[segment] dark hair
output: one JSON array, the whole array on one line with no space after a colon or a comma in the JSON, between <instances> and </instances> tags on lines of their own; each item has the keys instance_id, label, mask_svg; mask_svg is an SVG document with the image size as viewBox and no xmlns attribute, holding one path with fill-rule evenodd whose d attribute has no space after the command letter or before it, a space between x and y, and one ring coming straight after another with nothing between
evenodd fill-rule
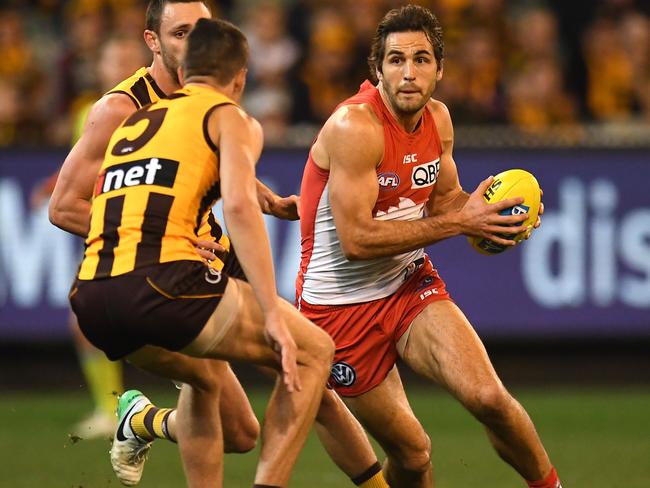
<instances>
[{"instance_id":1,"label":"dark hair","mask_svg":"<svg viewBox=\"0 0 650 488\"><path fill-rule=\"evenodd\" d=\"M247 39L240 29L229 22L217 19L199 19L188 38L186 54L183 63L183 72L185 79L195 76L213 76L219 84L226 85L234 78L239 71L247 65L249 52Z\"/></svg>"},{"instance_id":2,"label":"dark hair","mask_svg":"<svg viewBox=\"0 0 650 488\"><path fill-rule=\"evenodd\" d=\"M442 28L436 16L427 8L416 5L407 5L400 8L390 10L378 24L371 46L371 53L368 58L368 62L372 79L376 81L376 71L381 72L385 51L385 42L388 34L398 32L423 32L432 45L439 70L444 56L444 44L442 36Z\"/></svg>"},{"instance_id":3,"label":"dark hair","mask_svg":"<svg viewBox=\"0 0 650 488\"><path fill-rule=\"evenodd\" d=\"M160 35L161 18L165 5L175 3L203 3L209 10L209 6L206 1L202 0L150 0L146 12L145 28L154 32Z\"/></svg>"}]
</instances>

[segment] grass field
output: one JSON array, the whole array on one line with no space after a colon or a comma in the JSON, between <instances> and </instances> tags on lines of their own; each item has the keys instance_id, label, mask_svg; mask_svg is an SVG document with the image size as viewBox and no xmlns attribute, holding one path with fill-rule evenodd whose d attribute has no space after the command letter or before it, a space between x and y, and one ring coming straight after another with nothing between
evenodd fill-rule
<instances>
[{"instance_id":1,"label":"grass field","mask_svg":"<svg viewBox=\"0 0 650 488\"><path fill-rule=\"evenodd\" d=\"M531 414L562 477L565 488L650 488L650 388L565 388L519 389L513 391ZM3 393L0 399L0 453L1 461L0 487L57 487L88 488L121 486L113 476L108 459L108 441L81 441L72 443L66 429L90 407L88 398L81 393ZM432 439L437 488L521 488L523 484L513 471L502 463L490 448L481 427L444 393L415 389L409 392L413 407ZM297 488L340 488L353 485L336 469L312 434L297 464L290 486ZM183 487L184 480L175 444L155 441L141 484L142 488ZM257 452L244 455L227 455L225 464L224 487L251 487ZM174 392L146 392L154 401L162 405L172 403ZM250 397L258 413L266 402L266 391L256 389Z\"/></svg>"}]
</instances>

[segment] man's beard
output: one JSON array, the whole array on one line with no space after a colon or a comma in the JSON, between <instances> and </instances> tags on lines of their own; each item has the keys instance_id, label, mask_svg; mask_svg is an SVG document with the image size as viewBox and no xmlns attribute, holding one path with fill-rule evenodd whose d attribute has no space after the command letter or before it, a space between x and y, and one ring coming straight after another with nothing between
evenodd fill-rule
<instances>
[{"instance_id":1,"label":"man's beard","mask_svg":"<svg viewBox=\"0 0 650 488\"><path fill-rule=\"evenodd\" d=\"M415 114L423 108L432 96L435 86L435 84L422 97L421 101L417 102L413 101L404 103L398 99L398 95L399 89L392 91L387 86L386 92L393 108L398 114L407 116Z\"/></svg>"},{"instance_id":2,"label":"man's beard","mask_svg":"<svg viewBox=\"0 0 650 488\"><path fill-rule=\"evenodd\" d=\"M178 75L178 71L179 63L177 59L167 50L161 42L161 53L163 64L169 74L176 84L180 85L180 81Z\"/></svg>"}]
</instances>

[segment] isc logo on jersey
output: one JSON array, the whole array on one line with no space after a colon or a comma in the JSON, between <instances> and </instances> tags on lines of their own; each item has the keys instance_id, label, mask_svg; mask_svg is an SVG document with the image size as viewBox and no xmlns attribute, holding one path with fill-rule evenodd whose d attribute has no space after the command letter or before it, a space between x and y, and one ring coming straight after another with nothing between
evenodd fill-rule
<instances>
[{"instance_id":1,"label":"isc logo on jersey","mask_svg":"<svg viewBox=\"0 0 650 488\"><path fill-rule=\"evenodd\" d=\"M428 187L433 185L436 183L439 173L440 159L437 160L421 164L412 168L411 180L412 184L411 188L416 189Z\"/></svg>"},{"instance_id":2,"label":"isc logo on jersey","mask_svg":"<svg viewBox=\"0 0 650 488\"><path fill-rule=\"evenodd\" d=\"M120 189L124 187L129 187L143 185L154 185L172 188L177 174L179 163L176 161L158 158L152 158L115 165L108 168L98 176L95 194L97 195Z\"/></svg>"}]
</instances>

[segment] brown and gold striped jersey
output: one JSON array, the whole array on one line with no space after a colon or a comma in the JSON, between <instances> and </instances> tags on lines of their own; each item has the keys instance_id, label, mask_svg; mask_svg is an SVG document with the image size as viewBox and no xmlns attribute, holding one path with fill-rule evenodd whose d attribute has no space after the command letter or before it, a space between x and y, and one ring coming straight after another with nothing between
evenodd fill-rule
<instances>
[{"instance_id":1,"label":"brown and gold striped jersey","mask_svg":"<svg viewBox=\"0 0 650 488\"><path fill-rule=\"evenodd\" d=\"M203 217L220 195L217 148L212 144L207 132L207 121L210 114L218 106L235 103L210 87L191 85L175 92L167 98L145 106L126 119L112 136L97 180L92 204L90 232L86 241L86 249L79 273L79 279L88 280L120 275L151 264L183 260L201 260L194 248ZM216 267L224 267L220 260Z\"/></svg>"},{"instance_id":2,"label":"brown and gold striped jersey","mask_svg":"<svg viewBox=\"0 0 650 488\"><path fill-rule=\"evenodd\" d=\"M136 71L133 75L121 82L105 94L120 93L129 96L138 109L144 106L157 101L166 97L165 93L161 90L145 66ZM215 218L210 209L203 216L198 232L199 239L219 242L226 250L230 250L230 241L223 231L219 223ZM210 265L218 269L222 268L219 261L213 261Z\"/></svg>"},{"instance_id":3,"label":"brown and gold striped jersey","mask_svg":"<svg viewBox=\"0 0 650 488\"><path fill-rule=\"evenodd\" d=\"M142 67L136 71L133 75L119 83L119 84L105 94L111 94L118 93L127 95L134 103L138 109L148 104L159 100L166 97L165 93L162 91L148 71L146 67Z\"/></svg>"}]
</instances>

